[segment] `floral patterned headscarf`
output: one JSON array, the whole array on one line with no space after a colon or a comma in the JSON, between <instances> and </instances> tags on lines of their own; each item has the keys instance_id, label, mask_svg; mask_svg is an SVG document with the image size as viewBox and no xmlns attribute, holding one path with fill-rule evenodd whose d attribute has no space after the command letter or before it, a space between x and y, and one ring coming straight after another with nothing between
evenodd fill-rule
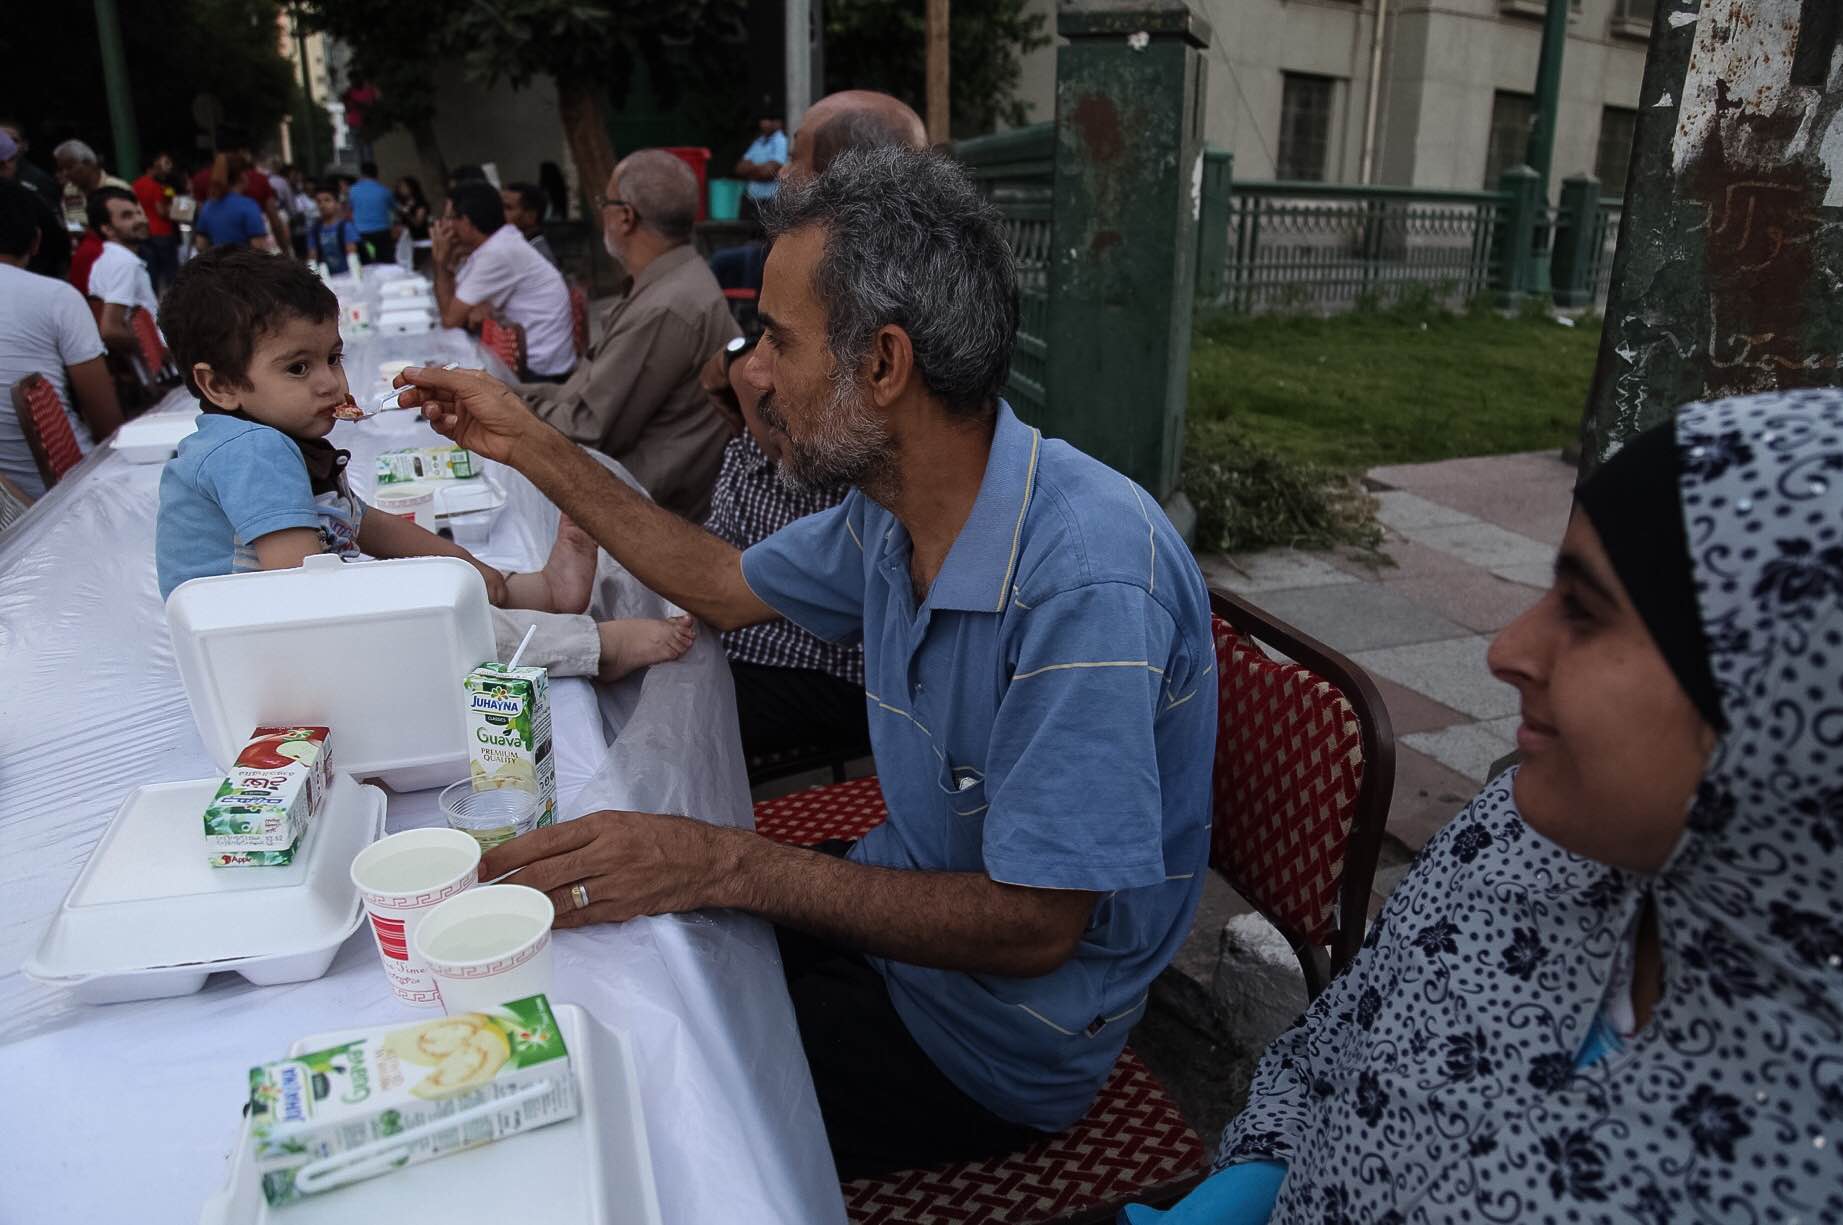
<instances>
[{"instance_id":1,"label":"floral patterned headscarf","mask_svg":"<svg viewBox=\"0 0 1843 1225\"><path fill-rule=\"evenodd\" d=\"M1693 801L1685 834L1656 876L1631 874L1567 852L1524 823L1513 800L1514 770L1494 781L1432 841L1389 902L1356 961L1264 1056L1247 1109L1226 1131L1218 1164L1263 1157L1288 1163L1273 1222L1843 1222L1843 651L1843 392L1827 390L1751 397L1687 408L1676 418L1681 503L1709 660L1728 724ZM1655 902L1663 948L1663 993L1648 1024L1620 1050L1576 1068L1635 917L1647 895Z\"/></svg>"}]
</instances>

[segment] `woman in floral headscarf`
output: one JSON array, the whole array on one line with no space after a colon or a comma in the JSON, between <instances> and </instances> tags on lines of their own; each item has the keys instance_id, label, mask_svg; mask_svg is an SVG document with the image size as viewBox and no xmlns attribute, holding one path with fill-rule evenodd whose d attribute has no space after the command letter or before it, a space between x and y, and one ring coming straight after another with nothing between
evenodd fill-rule
<instances>
[{"instance_id":1,"label":"woman in floral headscarf","mask_svg":"<svg viewBox=\"0 0 1843 1225\"><path fill-rule=\"evenodd\" d=\"M1812 391L1698 405L1634 441L1579 490L1549 593L1492 644L1490 667L1522 694L1521 765L1493 782L1430 843L1385 908L1356 961L1265 1054L1246 1110L1226 1129L1215 1175L1168 1215L1129 1208L1130 1222L1711 1222L1843 1222L1843 698L1843 391Z\"/></svg>"}]
</instances>

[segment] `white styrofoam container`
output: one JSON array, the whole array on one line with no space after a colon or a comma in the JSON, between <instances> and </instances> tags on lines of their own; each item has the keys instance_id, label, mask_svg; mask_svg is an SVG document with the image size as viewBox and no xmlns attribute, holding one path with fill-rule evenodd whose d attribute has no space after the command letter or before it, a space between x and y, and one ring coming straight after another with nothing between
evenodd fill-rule
<instances>
[{"instance_id":1,"label":"white styrofoam container","mask_svg":"<svg viewBox=\"0 0 1843 1225\"><path fill-rule=\"evenodd\" d=\"M173 456L179 443L196 431L199 412L195 411L164 412L138 418L122 425L113 436L110 448L125 460L135 463L162 463Z\"/></svg>"},{"instance_id":2,"label":"white styrofoam container","mask_svg":"<svg viewBox=\"0 0 1843 1225\"><path fill-rule=\"evenodd\" d=\"M309 980L323 976L342 944L363 921L363 911L348 872L351 859L383 833L386 797L378 790L336 773L333 787L294 862L284 867L213 868L208 864L202 817L221 780L216 778L142 786L131 792L105 830L23 971L35 980L68 987L85 1003L108 1003L189 994L200 989L211 972L236 972L258 986Z\"/></svg>"},{"instance_id":3,"label":"white styrofoam container","mask_svg":"<svg viewBox=\"0 0 1843 1225\"><path fill-rule=\"evenodd\" d=\"M658 1225L662 1223L632 1050L624 1034L603 1026L577 1005L554 1006L580 1090L581 1110L575 1118L467 1151L413 1165L271 1210L264 1200L252 1163L247 1121L232 1163L230 1185L205 1203L200 1225L348 1225L352 1222L455 1222L528 1220L550 1225ZM305 1037L290 1048L291 1056L328 1048L361 1030ZM237 1103L225 1103L227 1119Z\"/></svg>"},{"instance_id":4,"label":"white styrofoam container","mask_svg":"<svg viewBox=\"0 0 1843 1225\"><path fill-rule=\"evenodd\" d=\"M303 723L332 727L336 769L362 778L379 777L395 790L419 790L466 776L468 757L462 686L465 675L496 652L484 581L471 565L456 558L432 557L346 563L333 554L310 556L297 568L194 579L175 588L165 605L178 667L203 743L215 762L231 762L256 726Z\"/></svg>"}]
</instances>

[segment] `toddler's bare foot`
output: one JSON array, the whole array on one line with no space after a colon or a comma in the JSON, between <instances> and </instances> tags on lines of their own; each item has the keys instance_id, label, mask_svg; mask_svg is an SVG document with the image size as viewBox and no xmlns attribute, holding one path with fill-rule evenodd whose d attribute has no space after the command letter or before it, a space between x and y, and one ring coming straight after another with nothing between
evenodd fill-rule
<instances>
[{"instance_id":1,"label":"toddler's bare foot","mask_svg":"<svg viewBox=\"0 0 1843 1225\"><path fill-rule=\"evenodd\" d=\"M549 593L551 612L578 615L586 611L591 600L597 565L597 544L566 515L560 518L558 533L548 560L541 573Z\"/></svg>"},{"instance_id":2,"label":"toddler's bare foot","mask_svg":"<svg viewBox=\"0 0 1843 1225\"><path fill-rule=\"evenodd\" d=\"M678 659L689 650L695 638L696 624L692 617L682 615L668 619L624 619L598 623L601 651L598 680L614 681L639 668Z\"/></svg>"}]
</instances>

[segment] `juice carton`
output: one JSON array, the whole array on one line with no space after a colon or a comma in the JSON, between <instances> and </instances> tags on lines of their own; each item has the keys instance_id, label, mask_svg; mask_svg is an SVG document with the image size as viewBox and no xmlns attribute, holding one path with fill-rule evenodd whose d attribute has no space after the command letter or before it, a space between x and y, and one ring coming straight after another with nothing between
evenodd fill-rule
<instances>
[{"instance_id":1,"label":"juice carton","mask_svg":"<svg viewBox=\"0 0 1843 1225\"><path fill-rule=\"evenodd\" d=\"M514 786L539 795L538 828L555 822L556 787L546 669L535 667L508 669L498 662L487 662L474 669L465 679L470 770L475 791Z\"/></svg>"},{"instance_id":2,"label":"juice carton","mask_svg":"<svg viewBox=\"0 0 1843 1225\"><path fill-rule=\"evenodd\" d=\"M255 1067L250 1070L249 1118L254 1161L269 1205L287 1204L319 1189L311 1172L308 1187L296 1185L304 1165L381 1141L388 1142L351 1159L351 1172L363 1177L453 1153L573 1117L579 1110L577 1090L563 1036L546 996L538 994L483 1012L470 1012L395 1028L369 1031L335 1047ZM505 1103L446 1127L440 1120L495 1102Z\"/></svg>"},{"instance_id":3,"label":"juice carton","mask_svg":"<svg viewBox=\"0 0 1843 1225\"><path fill-rule=\"evenodd\" d=\"M318 726L258 727L238 756L204 813L204 836L212 867L279 866L291 863L299 841L316 816L332 784L329 728Z\"/></svg>"},{"instance_id":4,"label":"juice carton","mask_svg":"<svg viewBox=\"0 0 1843 1225\"><path fill-rule=\"evenodd\" d=\"M378 485L433 480L465 479L479 476L482 470L473 454L464 448L452 446L394 449L381 453L377 458L376 479Z\"/></svg>"}]
</instances>

